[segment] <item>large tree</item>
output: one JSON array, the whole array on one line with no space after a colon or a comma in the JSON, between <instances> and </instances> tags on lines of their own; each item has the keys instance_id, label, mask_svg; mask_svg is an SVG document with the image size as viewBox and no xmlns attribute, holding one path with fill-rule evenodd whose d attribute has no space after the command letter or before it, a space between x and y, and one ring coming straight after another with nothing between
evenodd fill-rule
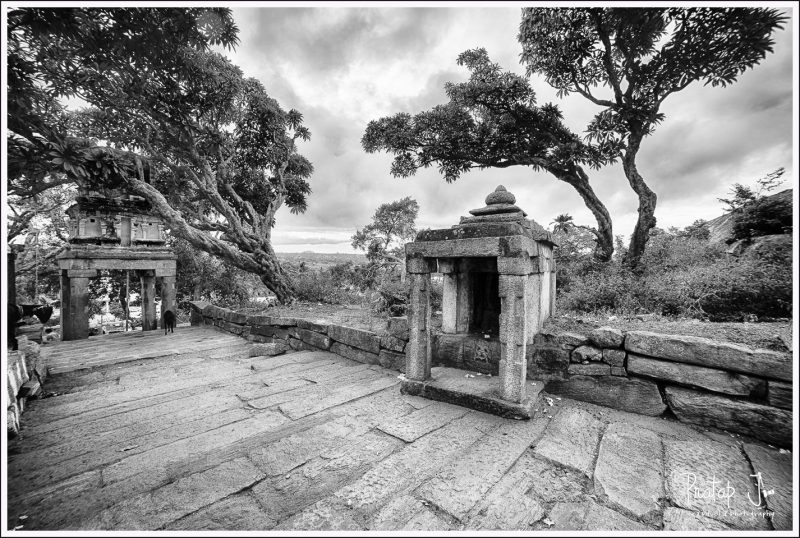
<instances>
[{"instance_id":1,"label":"large tree","mask_svg":"<svg viewBox=\"0 0 800 538\"><path fill-rule=\"evenodd\" d=\"M402 251L405 241L413 240L416 234L415 223L419 209L418 203L412 197L406 197L399 200L382 204L376 209L371 223L356 231L352 238L352 246L356 249L364 250L369 261L377 264L388 260L393 262L402 261Z\"/></svg>"},{"instance_id":2,"label":"large tree","mask_svg":"<svg viewBox=\"0 0 800 538\"><path fill-rule=\"evenodd\" d=\"M537 106L535 93L525 78L502 70L498 64L491 62L485 49L474 49L460 54L457 63L470 69L470 78L466 83L446 83L448 103L414 115L402 113L372 121L368 124L361 143L367 152L387 151L395 155L390 172L397 177L408 177L420 169L436 164L447 182L453 182L470 169L503 168L514 166L528 166L535 170L543 170L574 187L597 221L595 257L608 261L613 253L612 221L607 210L592 188L583 166L598 167L609 161L605 144L587 144L563 124L561 111L553 104Z\"/></svg>"},{"instance_id":3,"label":"large tree","mask_svg":"<svg viewBox=\"0 0 800 538\"><path fill-rule=\"evenodd\" d=\"M620 158L626 178L639 199L638 218L627 255L627 262L635 267L644 250L651 229L656 225L655 212L657 197L638 170L637 157L642 141L665 118L659 109L666 98L698 80L713 86L725 86L734 82L741 73L754 66L773 49L772 33L787 20L777 10L757 8L524 8L519 36L523 49L521 58L529 73L541 73L561 95L576 93L602 108L588 127L588 139L604 144Z\"/></svg>"},{"instance_id":4,"label":"large tree","mask_svg":"<svg viewBox=\"0 0 800 538\"><path fill-rule=\"evenodd\" d=\"M257 275L284 303L293 299L293 290L270 244L276 211L285 204L296 213L305 210L312 165L297 152L296 141L310 137L298 111L284 111L257 80L245 78L240 69L209 48L213 45L234 46L237 42L237 30L228 9L87 8L83 9L22 9L9 12L9 192L26 197L61 183L76 182L83 187L97 189L123 187L147 199L155 212L164 219L172 233L211 254L224 258L235 266ZM77 97L90 106L76 112L66 111L59 101L66 97Z\"/></svg>"}]
</instances>

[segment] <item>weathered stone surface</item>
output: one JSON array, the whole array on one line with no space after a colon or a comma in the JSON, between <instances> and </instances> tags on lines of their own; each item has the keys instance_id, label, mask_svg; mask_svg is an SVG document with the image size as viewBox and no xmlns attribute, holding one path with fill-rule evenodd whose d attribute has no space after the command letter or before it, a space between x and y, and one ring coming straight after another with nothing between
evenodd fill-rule
<instances>
[{"instance_id":1,"label":"weathered stone surface","mask_svg":"<svg viewBox=\"0 0 800 538\"><path fill-rule=\"evenodd\" d=\"M664 439L666 472L665 493L670 504L695 512L700 515L721 521L738 529L755 530L769 530L769 524L755 509L749 499L756 499L757 493L750 476L753 472L739 449L709 440L705 441L693 441Z\"/></svg>"},{"instance_id":2,"label":"weathered stone surface","mask_svg":"<svg viewBox=\"0 0 800 538\"><path fill-rule=\"evenodd\" d=\"M299 319L290 317L274 316L268 316L268 324L270 325L282 327L288 327L297 326Z\"/></svg>"},{"instance_id":3,"label":"weathered stone surface","mask_svg":"<svg viewBox=\"0 0 800 538\"><path fill-rule=\"evenodd\" d=\"M660 437L653 432L625 423L612 423L607 428L601 441L594 473L594 485L596 494L609 505L648 524L657 524L660 516L660 502L664 494L662 470L662 447Z\"/></svg>"},{"instance_id":4,"label":"weathered stone surface","mask_svg":"<svg viewBox=\"0 0 800 538\"><path fill-rule=\"evenodd\" d=\"M645 526L627 518L608 508L604 507L590 500L582 502L559 502L553 506L548 515L554 525L547 530L558 531L572 530L577 531L641 531L650 530Z\"/></svg>"},{"instance_id":5,"label":"weathered stone surface","mask_svg":"<svg viewBox=\"0 0 800 538\"><path fill-rule=\"evenodd\" d=\"M535 446L535 453L550 460L579 471L587 476L592 477L592 466L603 424L587 412L580 409L566 408L560 410L548 426L541 440Z\"/></svg>"},{"instance_id":6,"label":"weathered stone surface","mask_svg":"<svg viewBox=\"0 0 800 538\"><path fill-rule=\"evenodd\" d=\"M408 322L408 318L404 316L399 317L390 317L387 322L387 332L391 335L402 338L407 339L409 327Z\"/></svg>"},{"instance_id":7,"label":"weathered stone surface","mask_svg":"<svg viewBox=\"0 0 800 538\"><path fill-rule=\"evenodd\" d=\"M567 380L554 380L547 383L546 390L550 393L634 413L655 416L662 414L667 408L661 397L657 385L651 381L614 376L574 376Z\"/></svg>"},{"instance_id":8,"label":"weathered stone surface","mask_svg":"<svg viewBox=\"0 0 800 538\"><path fill-rule=\"evenodd\" d=\"M559 344L569 346L577 347L586 345L589 343L589 339L585 336L580 334L575 333L563 332L565 333L560 333L555 337Z\"/></svg>"},{"instance_id":9,"label":"weathered stone surface","mask_svg":"<svg viewBox=\"0 0 800 538\"><path fill-rule=\"evenodd\" d=\"M758 487L761 498L752 497L752 502L760 504L762 509L764 505L774 512L772 519L773 527L777 530L792 530L793 520L793 510L792 497L793 493L792 474L792 456L790 452L783 453L750 443L744 443L744 449L754 470L760 477L761 483Z\"/></svg>"},{"instance_id":10,"label":"weathered stone surface","mask_svg":"<svg viewBox=\"0 0 800 538\"><path fill-rule=\"evenodd\" d=\"M329 350L332 342L330 337L313 330L298 328L296 331L299 339L308 344L320 349Z\"/></svg>"},{"instance_id":11,"label":"weathered stone surface","mask_svg":"<svg viewBox=\"0 0 800 538\"><path fill-rule=\"evenodd\" d=\"M665 391L669 407L681 421L704 426L711 426L751 436L781 447L792 447L792 412L743 400L733 399L722 396L671 386L667 386Z\"/></svg>"},{"instance_id":12,"label":"weathered stone surface","mask_svg":"<svg viewBox=\"0 0 800 538\"><path fill-rule=\"evenodd\" d=\"M378 425L378 429L386 433L409 443L414 441L432 431L436 430L465 415L469 410L463 407L447 405L443 406L438 405L425 407L410 414L387 421Z\"/></svg>"},{"instance_id":13,"label":"weathered stone surface","mask_svg":"<svg viewBox=\"0 0 800 538\"><path fill-rule=\"evenodd\" d=\"M398 352L403 352L408 341L394 336L383 336L379 338L381 347L390 350Z\"/></svg>"},{"instance_id":14,"label":"weathered stone surface","mask_svg":"<svg viewBox=\"0 0 800 538\"><path fill-rule=\"evenodd\" d=\"M719 368L747 374L753 374L764 377L786 381L792 381L792 364L791 355L765 350L756 350L740 345L691 336L661 334L644 331L629 331L625 339L625 347L628 351L659 358L714 368Z\"/></svg>"},{"instance_id":15,"label":"weathered stone surface","mask_svg":"<svg viewBox=\"0 0 800 538\"><path fill-rule=\"evenodd\" d=\"M588 336L589 340L595 345L601 348L618 348L622 347L625 337L621 330L609 327L601 327L591 331Z\"/></svg>"},{"instance_id":16,"label":"weathered stone surface","mask_svg":"<svg viewBox=\"0 0 800 538\"><path fill-rule=\"evenodd\" d=\"M603 349L602 356L603 354L603 361L610 365L614 367L624 367L625 365L626 354L624 350L610 349Z\"/></svg>"},{"instance_id":17,"label":"weathered stone surface","mask_svg":"<svg viewBox=\"0 0 800 538\"><path fill-rule=\"evenodd\" d=\"M713 391L732 395L747 396L763 394L765 390L765 380L723 370L707 368L693 365L660 360L644 357L631 353L628 358L627 371L632 374L703 388Z\"/></svg>"},{"instance_id":18,"label":"weathered stone surface","mask_svg":"<svg viewBox=\"0 0 800 538\"><path fill-rule=\"evenodd\" d=\"M621 367L616 367L612 366L611 369L611 375L614 376L627 376L627 372L625 368Z\"/></svg>"},{"instance_id":19,"label":"weathered stone surface","mask_svg":"<svg viewBox=\"0 0 800 538\"><path fill-rule=\"evenodd\" d=\"M606 376L611 375L611 366L607 364L597 363L591 364L570 364L568 368L568 374L573 375L596 376Z\"/></svg>"},{"instance_id":20,"label":"weathered stone surface","mask_svg":"<svg viewBox=\"0 0 800 538\"><path fill-rule=\"evenodd\" d=\"M557 346L540 347L535 345L526 347L528 379L534 379L547 380L555 378L564 378L570 362L570 351Z\"/></svg>"},{"instance_id":21,"label":"weathered stone surface","mask_svg":"<svg viewBox=\"0 0 800 538\"><path fill-rule=\"evenodd\" d=\"M405 354L391 351L385 349L381 349L378 358L380 365L386 368L399 371L404 373L405 367L405 362L406 358Z\"/></svg>"},{"instance_id":22,"label":"weathered stone surface","mask_svg":"<svg viewBox=\"0 0 800 538\"><path fill-rule=\"evenodd\" d=\"M297 318L296 323L298 328L305 329L319 333L323 334L327 334L328 327L328 323L323 320L315 320L303 319Z\"/></svg>"},{"instance_id":23,"label":"weathered stone surface","mask_svg":"<svg viewBox=\"0 0 800 538\"><path fill-rule=\"evenodd\" d=\"M380 352L380 339L376 334L369 331L336 325L330 325L328 329L328 335L335 341L376 354Z\"/></svg>"},{"instance_id":24,"label":"weathered stone surface","mask_svg":"<svg viewBox=\"0 0 800 538\"><path fill-rule=\"evenodd\" d=\"M319 349L297 338L290 336L289 341L289 347L296 351L318 351Z\"/></svg>"},{"instance_id":25,"label":"weathered stone surface","mask_svg":"<svg viewBox=\"0 0 800 538\"><path fill-rule=\"evenodd\" d=\"M732 528L721 522L701 515L695 512L679 508L671 507L666 507L663 516L663 531L727 531Z\"/></svg>"},{"instance_id":26,"label":"weathered stone surface","mask_svg":"<svg viewBox=\"0 0 800 538\"><path fill-rule=\"evenodd\" d=\"M783 383L769 380L767 384L767 399L769 404L773 406L785 409L792 409L793 401L793 391L791 383Z\"/></svg>"},{"instance_id":27,"label":"weathered stone surface","mask_svg":"<svg viewBox=\"0 0 800 538\"><path fill-rule=\"evenodd\" d=\"M280 355L285 352L286 348L283 344L277 343L266 343L262 344L255 344L249 349L249 357L270 356L268 357Z\"/></svg>"},{"instance_id":28,"label":"weathered stone surface","mask_svg":"<svg viewBox=\"0 0 800 538\"><path fill-rule=\"evenodd\" d=\"M592 346L580 346L572 351L573 362L594 361L602 361L602 350Z\"/></svg>"},{"instance_id":29,"label":"weathered stone surface","mask_svg":"<svg viewBox=\"0 0 800 538\"><path fill-rule=\"evenodd\" d=\"M370 530L383 531L413 530L430 532L448 530L452 527L438 515L433 513L431 509L422 501L411 495L402 495L392 500L377 513L370 522Z\"/></svg>"},{"instance_id":30,"label":"weathered stone surface","mask_svg":"<svg viewBox=\"0 0 800 538\"><path fill-rule=\"evenodd\" d=\"M190 514L166 526L164 530L177 530L194 531L201 530L232 531L264 531L273 528L277 522L266 514L255 499L247 492L233 495Z\"/></svg>"},{"instance_id":31,"label":"weathered stone surface","mask_svg":"<svg viewBox=\"0 0 800 538\"><path fill-rule=\"evenodd\" d=\"M330 351L336 354L362 363L375 365L380 363L378 353L367 352L361 349L337 342L333 342L330 347Z\"/></svg>"}]
</instances>

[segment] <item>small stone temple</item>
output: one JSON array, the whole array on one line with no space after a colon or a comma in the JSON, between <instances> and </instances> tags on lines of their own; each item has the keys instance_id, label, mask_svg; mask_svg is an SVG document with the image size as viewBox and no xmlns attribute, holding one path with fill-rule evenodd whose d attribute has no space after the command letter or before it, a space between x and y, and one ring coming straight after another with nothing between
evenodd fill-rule
<instances>
[{"instance_id":1,"label":"small stone temple","mask_svg":"<svg viewBox=\"0 0 800 538\"><path fill-rule=\"evenodd\" d=\"M61 275L61 322L62 340L73 340L87 338L89 325L89 301L88 290L89 278L98 277L98 270L133 270L140 277L142 293L142 330L158 329L158 320L163 318L163 312L170 309L174 311L176 268L176 257L165 244L164 226L160 218L153 215L149 204L144 198L126 193L120 189L94 190L81 186L75 204L65 211L69 217L69 239L67 249L57 257ZM156 277L161 279L161 312L156 317L155 300Z\"/></svg>"},{"instance_id":2,"label":"small stone temple","mask_svg":"<svg viewBox=\"0 0 800 538\"><path fill-rule=\"evenodd\" d=\"M535 397L526 392L526 350L546 319L554 312L556 278L552 236L517 206L515 197L501 185L486 197L486 206L470 211L471 216L461 218L460 223L450 228L421 231L413 242L406 245L406 265L410 280L409 341L406 350L406 371L402 391L469 406L515 418L530 418ZM431 273L443 273L442 327L435 346L432 341L430 303ZM434 362L445 367L432 368ZM471 375L462 368L479 374Z\"/></svg>"}]
</instances>

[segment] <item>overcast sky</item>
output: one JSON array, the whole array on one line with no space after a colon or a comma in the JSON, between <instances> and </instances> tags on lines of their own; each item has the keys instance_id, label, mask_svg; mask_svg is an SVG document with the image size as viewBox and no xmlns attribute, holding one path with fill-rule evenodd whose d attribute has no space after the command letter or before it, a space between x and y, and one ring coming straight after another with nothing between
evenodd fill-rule
<instances>
[{"instance_id":1,"label":"overcast sky","mask_svg":"<svg viewBox=\"0 0 800 538\"><path fill-rule=\"evenodd\" d=\"M450 227L471 209L484 206L484 197L500 183L516 195L517 205L545 227L560 213L570 213L578 224L596 225L575 190L549 175L526 167L469 172L453 184L446 184L434 166L408 179L393 178L388 172L392 158L387 154L367 154L359 144L368 121L400 112L416 113L447 101L443 83L466 81L469 72L455 64L459 52L481 46L504 68L523 74L519 59L521 47L516 38L521 15L519 7L468 6L440 8L327 7L323 8L233 8L241 43L235 51L225 53L250 76L259 79L285 109L295 108L302 112L313 138L301 144L301 152L313 162L315 171L310 181L313 190L305 214L293 215L285 208L278 213L273 239L277 251L353 252L349 239L357 227L367 224L378 205L410 195L420 203L418 228ZM797 182L792 165L793 19L775 37L774 53L727 88L694 85L669 97L661 107L667 118L644 143L638 159L639 170L659 198L656 214L659 227L686 226L698 218L711 219L723 213L718 199L736 182L748 184L782 166L787 169L785 189ZM628 237L635 225L637 202L619 164L590 172L591 184L612 215L615 233ZM562 109L567 125L580 134L599 108L578 96L559 99L543 79L532 78L539 104L555 101Z\"/></svg>"}]
</instances>

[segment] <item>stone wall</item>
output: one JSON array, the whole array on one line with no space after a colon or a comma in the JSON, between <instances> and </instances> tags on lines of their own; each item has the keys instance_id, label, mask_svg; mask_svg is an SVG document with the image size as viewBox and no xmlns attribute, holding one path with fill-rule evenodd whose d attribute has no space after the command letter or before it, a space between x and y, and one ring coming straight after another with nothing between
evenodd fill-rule
<instances>
[{"instance_id":1,"label":"stone wall","mask_svg":"<svg viewBox=\"0 0 800 538\"><path fill-rule=\"evenodd\" d=\"M19 336L18 341L18 351L11 351L8 355L7 370L6 399L8 403L7 410L7 429L10 437L17 435L19 431L19 421L28 399L37 397L41 392L41 387L47 375L45 363L39 352L39 344L30 341L26 336Z\"/></svg>"},{"instance_id":2,"label":"stone wall","mask_svg":"<svg viewBox=\"0 0 800 538\"><path fill-rule=\"evenodd\" d=\"M548 371L538 377L548 380L545 389L550 393L637 413L658 416L668 410L680 421L703 426L711 426L754 437L781 447L792 447L792 354L750 348L739 345L690 336L660 334L644 331L623 332L612 328L599 328L586 335L567 333L555 335L544 333L538 335L533 350L534 364L529 364L529 377L532 368L549 367Z\"/></svg>"},{"instance_id":3,"label":"stone wall","mask_svg":"<svg viewBox=\"0 0 800 538\"><path fill-rule=\"evenodd\" d=\"M376 364L402 372L405 370L405 349L408 339L408 325L405 317L389 318L385 335L373 332L330 323L299 318L261 315L247 315L199 301L193 301L190 320L192 325L210 325L243 337L253 342L277 344L285 349L319 351L328 351L349 359L368 364Z\"/></svg>"}]
</instances>

